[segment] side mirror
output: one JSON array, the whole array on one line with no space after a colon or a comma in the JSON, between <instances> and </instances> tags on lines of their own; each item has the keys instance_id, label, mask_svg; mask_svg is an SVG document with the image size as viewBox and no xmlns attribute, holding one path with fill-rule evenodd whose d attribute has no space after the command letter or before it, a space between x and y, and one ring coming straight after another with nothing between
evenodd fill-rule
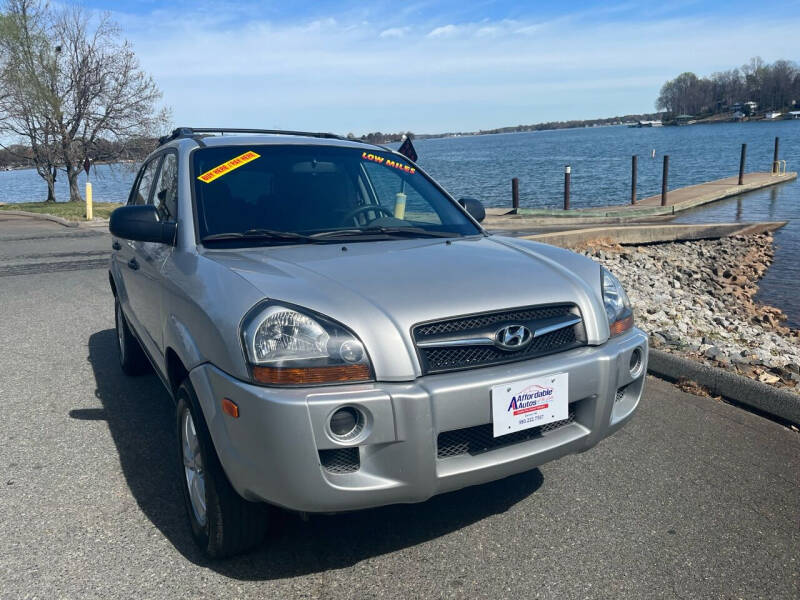
<instances>
[{"instance_id":1,"label":"side mirror","mask_svg":"<svg viewBox=\"0 0 800 600\"><path fill-rule=\"evenodd\" d=\"M153 242L174 245L177 228L177 224L173 222L164 222L160 221L155 207L151 205L134 205L119 207L111 213L109 228L112 235L120 238L146 242Z\"/></svg>"},{"instance_id":2,"label":"side mirror","mask_svg":"<svg viewBox=\"0 0 800 600\"><path fill-rule=\"evenodd\" d=\"M477 222L481 222L485 219L486 213L484 207L480 201L472 198L460 198L458 201L465 209Z\"/></svg>"}]
</instances>

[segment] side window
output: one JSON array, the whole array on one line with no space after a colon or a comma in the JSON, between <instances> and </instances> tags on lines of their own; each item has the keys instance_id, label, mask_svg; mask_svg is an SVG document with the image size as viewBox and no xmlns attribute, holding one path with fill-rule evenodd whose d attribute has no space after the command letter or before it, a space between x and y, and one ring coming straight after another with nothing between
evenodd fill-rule
<instances>
[{"instance_id":1,"label":"side window","mask_svg":"<svg viewBox=\"0 0 800 600\"><path fill-rule=\"evenodd\" d=\"M162 221L176 221L177 213L178 183L177 156L171 152L165 155L152 199L152 202L158 211L159 217Z\"/></svg>"},{"instance_id":2,"label":"side window","mask_svg":"<svg viewBox=\"0 0 800 600\"><path fill-rule=\"evenodd\" d=\"M147 163L141 172L136 188L132 192L131 196L129 199L129 204L136 205L143 205L147 203L150 191L161 156L158 156Z\"/></svg>"}]
</instances>

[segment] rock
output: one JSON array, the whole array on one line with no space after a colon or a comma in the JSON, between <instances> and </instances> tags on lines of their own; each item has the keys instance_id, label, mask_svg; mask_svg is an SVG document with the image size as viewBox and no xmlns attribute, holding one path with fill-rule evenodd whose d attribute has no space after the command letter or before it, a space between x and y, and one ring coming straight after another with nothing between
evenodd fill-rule
<instances>
[{"instance_id":1,"label":"rock","mask_svg":"<svg viewBox=\"0 0 800 600\"><path fill-rule=\"evenodd\" d=\"M677 354L693 353L723 367L734 369L755 378L766 372L771 385L793 387L800 379L800 333L783 325L785 316L777 309L760 305L754 300L758 280L765 272L774 255L771 235L749 236L621 248L602 247L584 252L612 270L626 288L633 304L637 325L650 334L652 345Z\"/></svg>"},{"instance_id":2,"label":"rock","mask_svg":"<svg viewBox=\"0 0 800 600\"><path fill-rule=\"evenodd\" d=\"M758 376L758 380L764 383L772 384L776 383L780 381L780 377L764 372Z\"/></svg>"}]
</instances>

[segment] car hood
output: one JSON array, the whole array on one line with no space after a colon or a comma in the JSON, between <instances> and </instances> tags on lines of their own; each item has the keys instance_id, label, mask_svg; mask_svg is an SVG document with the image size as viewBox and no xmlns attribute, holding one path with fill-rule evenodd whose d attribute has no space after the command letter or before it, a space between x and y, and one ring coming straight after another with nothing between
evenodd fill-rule
<instances>
[{"instance_id":1,"label":"car hood","mask_svg":"<svg viewBox=\"0 0 800 600\"><path fill-rule=\"evenodd\" d=\"M541 304L571 302L580 306L590 344L604 341L608 335L601 299L599 266L583 256L554 247L514 238L476 236L453 240L417 239L339 244L322 244L206 251L205 256L227 267L256 287L265 298L309 308L341 322L360 337L369 351L377 375L383 380L403 380L420 375L410 331L416 323L461 315ZM407 354L402 361L397 352L403 346Z\"/></svg>"}]
</instances>

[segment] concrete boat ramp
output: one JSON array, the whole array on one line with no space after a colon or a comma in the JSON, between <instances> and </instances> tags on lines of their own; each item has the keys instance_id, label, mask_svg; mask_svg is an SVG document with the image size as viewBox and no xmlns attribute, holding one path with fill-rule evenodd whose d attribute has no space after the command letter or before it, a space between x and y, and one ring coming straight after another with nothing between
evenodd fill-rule
<instances>
[{"instance_id":1,"label":"concrete boat ramp","mask_svg":"<svg viewBox=\"0 0 800 600\"><path fill-rule=\"evenodd\" d=\"M774 222L687 224L639 224L615 226L607 226L571 229L532 234L516 232L516 236L567 248L572 248L598 241L608 241L623 245L632 245L706 239L714 239L731 236L770 232L778 229L786 225L786 221Z\"/></svg>"}]
</instances>

